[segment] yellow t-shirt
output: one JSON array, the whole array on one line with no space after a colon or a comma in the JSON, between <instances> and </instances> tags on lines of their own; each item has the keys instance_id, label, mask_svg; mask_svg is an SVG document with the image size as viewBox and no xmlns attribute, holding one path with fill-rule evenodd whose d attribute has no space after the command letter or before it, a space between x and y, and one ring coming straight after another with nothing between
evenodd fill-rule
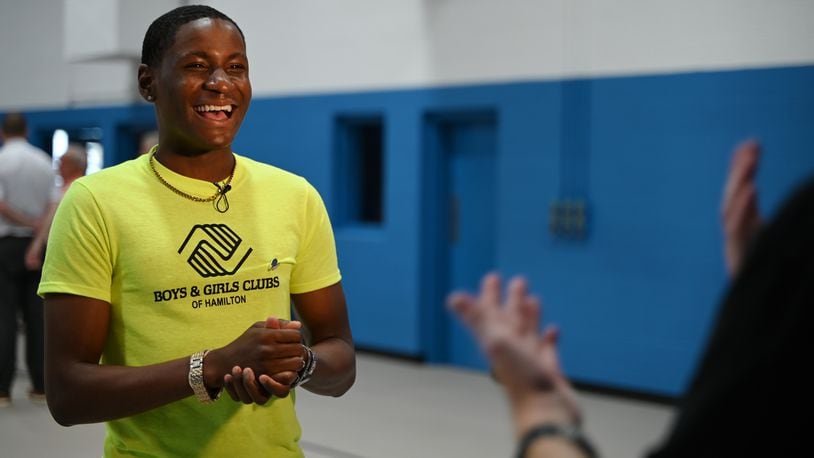
<instances>
[{"instance_id":1,"label":"yellow t-shirt","mask_svg":"<svg viewBox=\"0 0 814 458\"><path fill-rule=\"evenodd\" d=\"M309 292L337 283L340 279L332 231L325 207L316 190L301 177L238 155L231 190L226 194L230 207L226 213L217 212L212 203L194 202L174 193L160 182L148 165L148 154L135 159L77 180L67 192L57 212L50 235L39 293L68 293L107 301L111 306L109 336L102 355L101 364L139 366L162 362L230 343L253 323L271 316L290 318L290 294ZM224 396L212 405L202 405L193 396L139 415L108 422L105 456L302 456L298 443L301 434L292 396L260 406L239 404ZM159 174L175 187L191 195L208 196L215 192L214 184L178 175L155 161Z\"/></svg>"}]
</instances>

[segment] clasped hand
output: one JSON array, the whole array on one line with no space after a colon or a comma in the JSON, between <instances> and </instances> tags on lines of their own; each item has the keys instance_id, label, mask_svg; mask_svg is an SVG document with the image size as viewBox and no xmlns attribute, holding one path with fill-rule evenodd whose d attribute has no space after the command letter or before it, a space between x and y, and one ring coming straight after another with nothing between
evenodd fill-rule
<instances>
[{"instance_id":1,"label":"clasped hand","mask_svg":"<svg viewBox=\"0 0 814 458\"><path fill-rule=\"evenodd\" d=\"M273 397L284 398L288 395L299 371L304 366L305 350L302 344L301 330L302 324L298 321L289 321L271 317L264 322L257 322L231 344L221 350L232 357L228 359L233 365L228 373L223 376L223 386L233 400L248 404L254 403L263 405Z\"/></svg>"}]
</instances>

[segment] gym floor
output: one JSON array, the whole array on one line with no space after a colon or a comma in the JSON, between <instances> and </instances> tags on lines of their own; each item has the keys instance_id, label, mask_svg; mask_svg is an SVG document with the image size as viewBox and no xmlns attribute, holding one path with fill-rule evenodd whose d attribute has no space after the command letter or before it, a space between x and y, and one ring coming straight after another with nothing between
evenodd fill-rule
<instances>
[{"instance_id":1,"label":"gym floor","mask_svg":"<svg viewBox=\"0 0 814 458\"><path fill-rule=\"evenodd\" d=\"M358 357L357 381L351 391L341 398L320 397L299 389L297 403L303 434L301 445L308 458L429 458L512 457L514 441L506 405L499 387L486 375L451 367L428 365L362 353ZM46 407L31 403L25 395L29 385L25 371L20 369L13 389L11 406L0 409L0 455L7 458L57 456L67 458L101 456L104 428L102 424L61 427L53 421ZM580 397L585 413L585 430L606 458L623 458L638 457L660 440L669 425L674 409L665 405L612 396L581 392Z\"/></svg>"}]
</instances>

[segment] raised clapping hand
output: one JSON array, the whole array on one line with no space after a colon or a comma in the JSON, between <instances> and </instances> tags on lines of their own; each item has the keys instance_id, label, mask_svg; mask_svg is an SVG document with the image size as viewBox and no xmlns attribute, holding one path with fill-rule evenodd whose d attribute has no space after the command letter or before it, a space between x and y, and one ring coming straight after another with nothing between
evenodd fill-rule
<instances>
[{"instance_id":1,"label":"raised clapping hand","mask_svg":"<svg viewBox=\"0 0 814 458\"><path fill-rule=\"evenodd\" d=\"M721 210L721 217L725 240L725 246L724 250L726 266L730 275L734 276L739 270L742 264L749 244L756 234L762 224L762 220L759 214L755 178L760 155L760 145L755 141L747 141L737 147L732 159L723 195Z\"/></svg>"},{"instance_id":2,"label":"raised clapping hand","mask_svg":"<svg viewBox=\"0 0 814 458\"><path fill-rule=\"evenodd\" d=\"M561 371L557 348L558 330L551 325L541 332L539 327L541 318L540 302L536 297L529 295L525 279L518 277L511 280L505 302L502 306L501 281L497 274L488 274L483 278L479 297L460 292L453 293L448 299L449 307L472 332L491 363L495 376L504 387L511 403L518 434L522 435L528 428L548 422L574 426L580 422L581 414L573 388Z\"/></svg>"},{"instance_id":3,"label":"raised clapping hand","mask_svg":"<svg viewBox=\"0 0 814 458\"><path fill-rule=\"evenodd\" d=\"M289 321L271 317L264 322L255 323L244 335L260 328L270 337L270 341L263 343L258 350L262 353L261 358L266 358L254 364L235 365L223 378L224 388L233 400L247 404L254 403L262 405L269 401L272 397L285 398L289 393L291 384L296 379L297 373L303 366L305 352L301 342L301 323L297 321ZM246 360L245 356L234 361Z\"/></svg>"}]
</instances>

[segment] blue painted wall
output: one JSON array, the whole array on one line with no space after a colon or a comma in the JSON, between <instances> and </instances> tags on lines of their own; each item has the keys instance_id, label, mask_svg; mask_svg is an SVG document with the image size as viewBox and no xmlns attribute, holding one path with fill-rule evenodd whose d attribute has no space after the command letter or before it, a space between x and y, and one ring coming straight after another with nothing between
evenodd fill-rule
<instances>
[{"instance_id":1,"label":"blue painted wall","mask_svg":"<svg viewBox=\"0 0 814 458\"><path fill-rule=\"evenodd\" d=\"M427 113L492 110L497 116L497 268L506 275L524 272L545 301L545 318L561 324L563 362L568 373L579 381L673 396L683 391L715 316L716 307L725 286L719 222L720 193L733 145L746 137L757 137L766 147L758 181L764 210L771 212L814 165L814 66L789 68L539 82L255 99L234 150L306 176L321 192L330 210L336 202L334 165L335 121L338 116L382 114L385 125L384 223L379 227L336 226L335 231L355 338L359 346L443 361L443 291L430 241L437 226L423 210L433 196L424 192L427 169L435 159L424 155L424 121ZM33 128L51 128L66 123L102 126L109 159L113 162L130 156L119 138L130 123L140 126L151 123L151 107L139 106L30 113ZM586 198L590 208L589 234L584 240L557 240L548 231L548 208L553 199L578 196Z\"/></svg>"}]
</instances>

